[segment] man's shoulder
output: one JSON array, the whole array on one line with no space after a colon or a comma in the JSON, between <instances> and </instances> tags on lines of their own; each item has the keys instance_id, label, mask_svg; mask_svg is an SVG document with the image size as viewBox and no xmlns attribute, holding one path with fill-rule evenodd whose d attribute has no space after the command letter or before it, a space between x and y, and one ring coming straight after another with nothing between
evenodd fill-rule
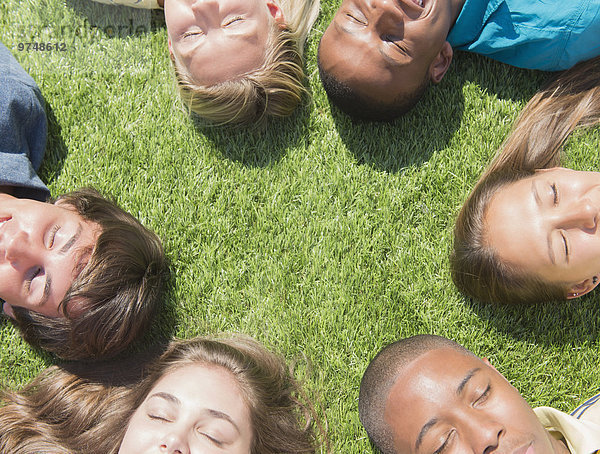
<instances>
[{"instance_id":1,"label":"man's shoulder","mask_svg":"<svg viewBox=\"0 0 600 454\"><path fill-rule=\"evenodd\" d=\"M574 410L574 411L570 414L578 419L592 421L600 423L600 393L598 393L587 400Z\"/></svg>"}]
</instances>

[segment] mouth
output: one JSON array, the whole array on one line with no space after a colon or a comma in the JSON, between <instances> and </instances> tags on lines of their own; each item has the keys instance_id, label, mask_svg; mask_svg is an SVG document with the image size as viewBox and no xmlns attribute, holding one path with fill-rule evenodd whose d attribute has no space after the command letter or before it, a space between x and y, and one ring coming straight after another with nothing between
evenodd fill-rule
<instances>
[{"instance_id":1,"label":"mouth","mask_svg":"<svg viewBox=\"0 0 600 454\"><path fill-rule=\"evenodd\" d=\"M421 8L425 7L424 6L424 0L411 0L415 5Z\"/></svg>"}]
</instances>

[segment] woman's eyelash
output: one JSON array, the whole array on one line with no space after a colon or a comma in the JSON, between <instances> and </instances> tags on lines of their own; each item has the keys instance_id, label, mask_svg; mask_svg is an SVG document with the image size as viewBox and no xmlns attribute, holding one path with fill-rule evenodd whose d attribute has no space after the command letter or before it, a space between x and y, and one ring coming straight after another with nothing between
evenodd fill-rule
<instances>
[{"instance_id":1,"label":"woman's eyelash","mask_svg":"<svg viewBox=\"0 0 600 454\"><path fill-rule=\"evenodd\" d=\"M568 261L569 257L569 251L568 242L564 232L561 232L561 236L563 241L565 251L565 255Z\"/></svg>"},{"instance_id":2,"label":"woman's eyelash","mask_svg":"<svg viewBox=\"0 0 600 454\"><path fill-rule=\"evenodd\" d=\"M192 32L186 32L183 34L183 38L185 38L196 35L200 35L204 33L200 31L194 31Z\"/></svg>"},{"instance_id":3,"label":"woman's eyelash","mask_svg":"<svg viewBox=\"0 0 600 454\"><path fill-rule=\"evenodd\" d=\"M236 16L226 21L225 26L228 26L238 21L244 20L242 16Z\"/></svg>"},{"instance_id":4,"label":"woman's eyelash","mask_svg":"<svg viewBox=\"0 0 600 454\"><path fill-rule=\"evenodd\" d=\"M166 418L158 415L152 414L148 414L148 417L153 420L156 420L165 422L169 422L169 419Z\"/></svg>"},{"instance_id":5,"label":"woman's eyelash","mask_svg":"<svg viewBox=\"0 0 600 454\"><path fill-rule=\"evenodd\" d=\"M551 187L553 192L554 197L553 200L554 205L557 205L558 203L558 192L557 187L555 183L552 183Z\"/></svg>"},{"instance_id":6,"label":"woman's eyelash","mask_svg":"<svg viewBox=\"0 0 600 454\"><path fill-rule=\"evenodd\" d=\"M220 441L209 435L205 433L203 433L204 436L210 440L208 441L210 441L219 447L222 447L223 445L224 444Z\"/></svg>"}]
</instances>

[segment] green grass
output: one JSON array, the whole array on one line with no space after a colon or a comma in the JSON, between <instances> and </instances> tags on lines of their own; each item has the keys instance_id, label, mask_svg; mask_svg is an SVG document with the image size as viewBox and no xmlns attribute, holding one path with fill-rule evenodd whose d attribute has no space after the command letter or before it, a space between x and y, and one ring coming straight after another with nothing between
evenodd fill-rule
<instances>
[{"instance_id":1,"label":"green grass","mask_svg":"<svg viewBox=\"0 0 600 454\"><path fill-rule=\"evenodd\" d=\"M251 131L196 127L177 101L166 46L166 32L155 14L95 4L87 0L5 0L0 3L0 38L39 84L50 109L50 134L46 160L40 173L54 195L85 185L113 195L121 205L159 234L172 261L174 277L165 312L150 338L173 334L182 338L225 331L251 334L290 360L309 361L302 378L327 422L333 452L352 453L371 452L356 413L359 381L370 359L384 345L401 337L421 333L434 333L450 337L492 361L534 406L547 404L566 411L599 388L600 378L598 363L599 294L569 303L530 307L486 307L469 302L451 285L448 264L452 226L459 207L519 112L547 75L513 68L473 55L458 54L446 78L411 115L391 125L355 125L330 107L319 81L315 63L317 43L340 0L322 0L322 12L306 48L311 98L289 119L271 122L267 130ZM28 347L9 323L0 323L0 378L11 387L19 387L55 360ZM578 133L568 148L568 166L593 170L599 167L600 130ZM66 42L67 52L17 51L19 42ZM129 24L146 29L136 34L125 29Z\"/></svg>"}]
</instances>

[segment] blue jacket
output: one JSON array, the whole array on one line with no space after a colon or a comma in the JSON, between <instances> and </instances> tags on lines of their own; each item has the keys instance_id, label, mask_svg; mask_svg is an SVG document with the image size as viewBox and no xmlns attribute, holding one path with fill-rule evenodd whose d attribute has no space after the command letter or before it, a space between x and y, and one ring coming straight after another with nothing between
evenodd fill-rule
<instances>
[{"instance_id":1,"label":"blue jacket","mask_svg":"<svg viewBox=\"0 0 600 454\"><path fill-rule=\"evenodd\" d=\"M517 67L550 71L564 70L569 68L578 62L600 55L600 0L466 0L461 12L447 39L453 48L474 52Z\"/></svg>"}]
</instances>

